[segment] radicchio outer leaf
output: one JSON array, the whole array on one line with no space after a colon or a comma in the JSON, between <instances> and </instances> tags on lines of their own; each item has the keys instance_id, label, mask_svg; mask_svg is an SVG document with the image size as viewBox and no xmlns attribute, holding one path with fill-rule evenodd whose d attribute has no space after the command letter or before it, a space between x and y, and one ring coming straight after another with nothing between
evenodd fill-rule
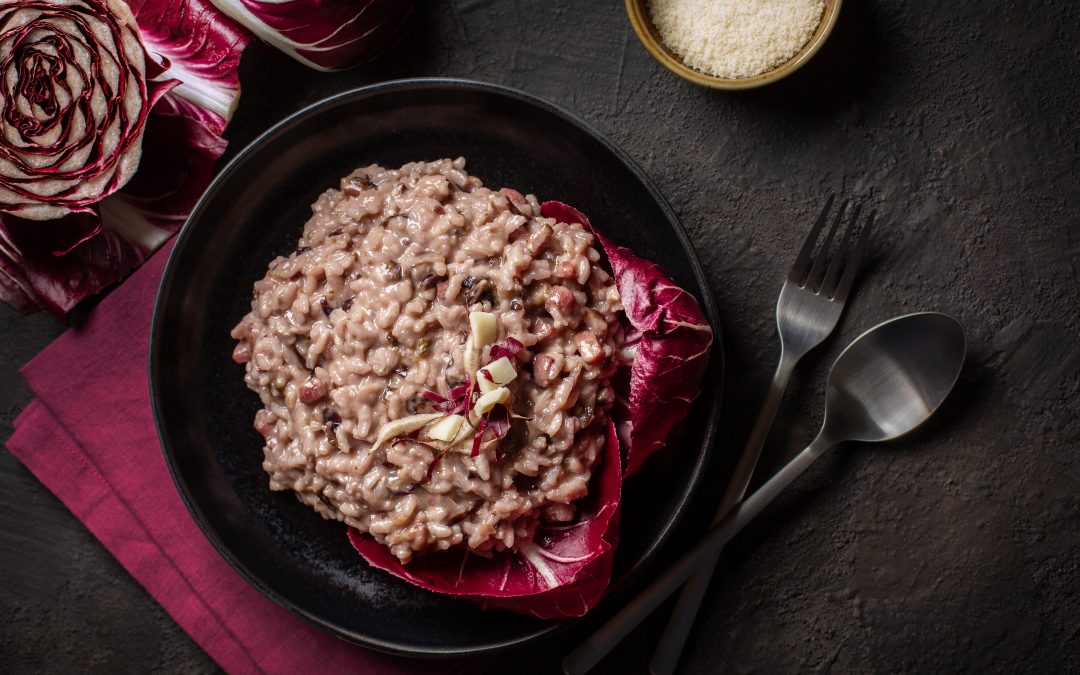
<instances>
[{"instance_id":1,"label":"radicchio outer leaf","mask_svg":"<svg viewBox=\"0 0 1080 675\"><path fill-rule=\"evenodd\" d=\"M236 107L240 91L238 72L241 53L250 40L248 32L220 13L208 0L130 0L129 4L136 17L143 40L150 52L164 58L167 77L182 82L172 93L194 105L186 111L200 117L204 125L214 133L220 135Z\"/></svg>"},{"instance_id":2,"label":"radicchio outer leaf","mask_svg":"<svg viewBox=\"0 0 1080 675\"><path fill-rule=\"evenodd\" d=\"M102 201L99 208L105 229L118 233L130 241L138 242L146 257L181 227L213 176L215 162L226 149L226 141L209 127L203 110L186 100L169 94L159 102L148 120L143 146L148 157L168 158L146 164L132 179L124 189Z\"/></svg>"},{"instance_id":3,"label":"radicchio outer leaf","mask_svg":"<svg viewBox=\"0 0 1080 675\"><path fill-rule=\"evenodd\" d=\"M612 242L595 229L581 212L561 202L549 201L541 205L541 215L568 223L579 223L589 228L604 250L613 271L627 318L634 330L627 346L634 354L626 391L619 391L620 399L627 401L626 410L614 410L620 440L626 449L626 477L638 471L647 457L664 445L669 433L685 416L691 403L699 392L713 338L712 331L697 302L691 294L676 285L656 264L635 255L627 249Z\"/></svg>"},{"instance_id":4,"label":"radicchio outer leaf","mask_svg":"<svg viewBox=\"0 0 1080 675\"><path fill-rule=\"evenodd\" d=\"M615 548L618 541L618 519L622 482L618 441L611 425L601 463L591 479L589 495L579 502L579 517L572 523L539 526L532 542L517 550L501 552L490 557L480 556L461 547L421 555L405 566L383 545L350 527L348 539L369 564L431 591L468 598L486 608L497 608L544 618L558 618L583 615L596 605L610 581Z\"/></svg>"},{"instance_id":5,"label":"radicchio outer leaf","mask_svg":"<svg viewBox=\"0 0 1080 675\"><path fill-rule=\"evenodd\" d=\"M312 68L327 71L344 69L371 59L396 41L410 16L412 4L409 0L211 0L216 7L266 42Z\"/></svg>"},{"instance_id":6,"label":"radicchio outer leaf","mask_svg":"<svg viewBox=\"0 0 1080 675\"><path fill-rule=\"evenodd\" d=\"M64 218L46 223L26 220L0 213L0 291L4 300L23 313L46 310L61 314L69 310L80 300L120 280L125 272L144 260L144 252L114 232L100 229L97 211L69 215ZM52 253L70 242L65 239L53 239L54 235L65 237L65 231L81 230L95 232L60 255Z\"/></svg>"}]
</instances>

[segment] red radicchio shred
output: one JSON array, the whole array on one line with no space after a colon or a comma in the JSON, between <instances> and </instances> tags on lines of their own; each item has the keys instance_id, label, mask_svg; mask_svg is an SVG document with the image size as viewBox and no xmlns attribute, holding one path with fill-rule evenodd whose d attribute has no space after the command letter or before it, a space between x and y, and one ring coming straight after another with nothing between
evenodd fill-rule
<instances>
[{"instance_id":1,"label":"red radicchio shred","mask_svg":"<svg viewBox=\"0 0 1080 675\"><path fill-rule=\"evenodd\" d=\"M472 384L471 379L466 382L466 383L453 388L448 393L448 398L451 399L462 398L466 396L471 388Z\"/></svg>"},{"instance_id":2,"label":"red radicchio shred","mask_svg":"<svg viewBox=\"0 0 1080 675\"><path fill-rule=\"evenodd\" d=\"M489 424L486 416L479 421L476 433L473 438L470 455L470 457L476 457L478 454L484 432Z\"/></svg>"},{"instance_id":3,"label":"red radicchio shred","mask_svg":"<svg viewBox=\"0 0 1080 675\"><path fill-rule=\"evenodd\" d=\"M447 401L446 398L433 391L429 390L425 390L421 392L421 396L426 399L433 402L438 403L443 403Z\"/></svg>"},{"instance_id":4,"label":"red radicchio shred","mask_svg":"<svg viewBox=\"0 0 1080 675\"><path fill-rule=\"evenodd\" d=\"M490 357L493 361L503 357L513 359L524 346L523 343L512 337L507 337L506 339L491 346L489 350Z\"/></svg>"},{"instance_id":5,"label":"red radicchio shred","mask_svg":"<svg viewBox=\"0 0 1080 675\"><path fill-rule=\"evenodd\" d=\"M459 407L457 402L453 401L445 401L440 403L436 403L432 406L436 411L448 414L453 414L455 410Z\"/></svg>"},{"instance_id":6,"label":"red radicchio shred","mask_svg":"<svg viewBox=\"0 0 1080 675\"><path fill-rule=\"evenodd\" d=\"M430 390L425 390L420 393L426 399L433 402L433 407L436 411L451 414L466 414L472 403L474 384L471 379L464 384L450 389L446 398Z\"/></svg>"},{"instance_id":7,"label":"red radicchio shred","mask_svg":"<svg viewBox=\"0 0 1080 675\"><path fill-rule=\"evenodd\" d=\"M486 381L493 382L495 381L489 371L485 369L481 369L481 372Z\"/></svg>"},{"instance_id":8,"label":"red radicchio shred","mask_svg":"<svg viewBox=\"0 0 1080 675\"><path fill-rule=\"evenodd\" d=\"M448 451L448 449L437 453L428 467L426 475L426 479L430 480L437 465L440 461L445 455Z\"/></svg>"}]
</instances>

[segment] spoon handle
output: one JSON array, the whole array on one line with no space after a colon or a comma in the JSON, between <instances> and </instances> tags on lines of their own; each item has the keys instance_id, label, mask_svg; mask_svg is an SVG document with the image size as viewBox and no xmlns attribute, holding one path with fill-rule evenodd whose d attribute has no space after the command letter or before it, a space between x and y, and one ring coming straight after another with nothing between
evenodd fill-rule
<instances>
[{"instance_id":1,"label":"spoon handle","mask_svg":"<svg viewBox=\"0 0 1080 675\"><path fill-rule=\"evenodd\" d=\"M767 394L741 456L721 500L713 522L718 523L744 498L764 445L799 356L784 350ZM693 627L701 604L712 578L720 553L701 566L683 587L650 663L650 672L654 675L671 675L675 671L686 641Z\"/></svg>"},{"instance_id":2,"label":"spoon handle","mask_svg":"<svg viewBox=\"0 0 1080 675\"><path fill-rule=\"evenodd\" d=\"M698 569L712 560L726 544L834 443L820 433L815 440L718 524L714 525L705 537L618 612L590 637L566 656L562 662L563 671L568 675L582 675L591 669L635 627L676 590Z\"/></svg>"}]
</instances>

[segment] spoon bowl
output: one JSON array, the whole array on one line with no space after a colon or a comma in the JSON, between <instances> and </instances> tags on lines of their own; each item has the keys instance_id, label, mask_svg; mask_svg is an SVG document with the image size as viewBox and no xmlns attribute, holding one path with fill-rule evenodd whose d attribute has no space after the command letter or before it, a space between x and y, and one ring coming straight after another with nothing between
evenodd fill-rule
<instances>
[{"instance_id":1,"label":"spoon bowl","mask_svg":"<svg viewBox=\"0 0 1080 675\"><path fill-rule=\"evenodd\" d=\"M942 403L957 381L966 356L966 339L963 329L955 319L939 313L925 312L903 316L884 322L864 333L842 352L831 369L826 394L826 414L821 436L833 443L844 440L873 442L891 440L907 433L923 423Z\"/></svg>"},{"instance_id":2,"label":"spoon bowl","mask_svg":"<svg viewBox=\"0 0 1080 675\"><path fill-rule=\"evenodd\" d=\"M817 438L718 524L696 545L562 661L566 675L581 675L590 669L624 637L703 565L711 563L724 546L824 452L841 441L884 441L896 438L920 426L940 406L957 381L966 356L966 338L961 325L949 316L925 311L890 319L863 333L841 353L830 371L826 392L826 417Z\"/></svg>"}]
</instances>

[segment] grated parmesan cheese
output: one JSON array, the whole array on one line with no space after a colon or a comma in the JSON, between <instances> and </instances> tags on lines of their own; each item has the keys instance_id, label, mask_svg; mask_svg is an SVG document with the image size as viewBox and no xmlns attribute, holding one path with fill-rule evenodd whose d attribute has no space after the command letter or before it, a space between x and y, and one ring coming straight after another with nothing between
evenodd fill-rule
<instances>
[{"instance_id":1,"label":"grated parmesan cheese","mask_svg":"<svg viewBox=\"0 0 1080 675\"><path fill-rule=\"evenodd\" d=\"M810 39L822 18L825 0L649 0L649 8L653 22L663 41L686 65L711 75L728 78L743 78L755 76L777 67L792 58Z\"/></svg>"}]
</instances>

